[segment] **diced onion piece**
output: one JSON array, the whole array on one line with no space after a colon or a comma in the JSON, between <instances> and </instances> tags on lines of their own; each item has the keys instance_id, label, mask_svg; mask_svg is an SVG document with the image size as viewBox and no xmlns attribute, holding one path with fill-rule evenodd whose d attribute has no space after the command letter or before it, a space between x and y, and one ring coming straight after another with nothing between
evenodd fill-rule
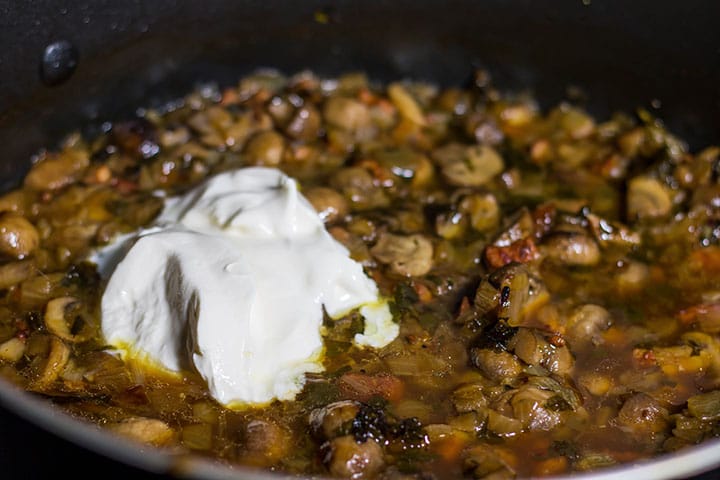
<instances>
[{"instance_id":1,"label":"diced onion piece","mask_svg":"<svg viewBox=\"0 0 720 480\"><path fill-rule=\"evenodd\" d=\"M56 380L67 364L71 353L70 347L57 337L52 336L50 340L50 348L47 359L38 378L34 384L35 389L42 390L48 387Z\"/></svg>"},{"instance_id":2,"label":"diced onion piece","mask_svg":"<svg viewBox=\"0 0 720 480\"><path fill-rule=\"evenodd\" d=\"M25 351L25 342L17 337L13 337L0 344L0 360L14 363L21 359Z\"/></svg>"},{"instance_id":3,"label":"diced onion piece","mask_svg":"<svg viewBox=\"0 0 720 480\"><path fill-rule=\"evenodd\" d=\"M418 125L423 126L427 124L425 117L421 108L409 92L399 83L394 83L389 85L387 91L390 99L403 117Z\"/></svg>"},{"instance_id":4,"label":"diced onion piece","mask_svg":"<svg viewBox=\"0 0 720 480\"><path fill-rule=\"evenodd\" d=\"M715 420L720 419L720 390L713 391L693 396L688 399L688 410L690 414L697 418L704 420Z\"/></svg>"},{"instance_id":5,"label":"diced onion piece","mask_svg":"<svg viewBox=\"0 0 720 480\"><path fill-rule=\"evenodd\" d=\"M483 280L476 291L474 299L474 306L479 314L483 315L498 307L500 298L500 293L497 288L487 281Z\"/></svg>"},{"instance_id":6,"label":"diced onion piece","mask_svg":"<svg viewBox=\"0 0 720 480\"><path fill-rule=\"evenodd\" d=\"M194 450L209 450L212 446L212 426L205 423L200 423L198 424L194 424L183 427L181 436L183 445Z\"/></svg>"}]
</instances>

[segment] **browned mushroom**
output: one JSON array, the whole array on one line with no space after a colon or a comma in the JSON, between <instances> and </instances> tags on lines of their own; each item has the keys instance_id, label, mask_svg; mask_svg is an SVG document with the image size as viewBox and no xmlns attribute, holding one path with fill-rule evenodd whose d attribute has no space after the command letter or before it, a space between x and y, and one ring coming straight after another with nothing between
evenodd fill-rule
<instances>
[{"instance_id":1,"label":"browned mushroom","mask_svg":"<svg viewBox=\"0 0 720 480\"><path fill-rule=\"evenodd\" d=\"M0 214L0 253L19 259L22 259L33 253L40 243L39 233L33 224L29 222L26 218L14 213L7 212Z\"/></svg>"},{"instance_id":2,"label":"browned mushroom","mask_svg":"<svg viewBox=\"0 0 720 480\"><path fill-rule=\"evenodd\" d=\"M392 270L399 275L410 276L420 276L426 274L431 270L433 263L433 247L431 241L424 236L419 234L411 235L397 235L386 233L381 236L376 245L371 248L371 253L382 263L389 264Z\"/></svg>"},{"instance_id":3,"label":"browned mushroom","mask_svg":"<svg viewBox=\"0 0 720 480\"><path fill-rule=\"evenodd\" d=\"M378 443L373 440L367 440L363 442L358 442L350 434L332 439L324 447L323 461L326 465L330 474L340 477L357 479L364 478L372 478L384 468L385 462L382 449Z\"/></svg>"}]
</instances>

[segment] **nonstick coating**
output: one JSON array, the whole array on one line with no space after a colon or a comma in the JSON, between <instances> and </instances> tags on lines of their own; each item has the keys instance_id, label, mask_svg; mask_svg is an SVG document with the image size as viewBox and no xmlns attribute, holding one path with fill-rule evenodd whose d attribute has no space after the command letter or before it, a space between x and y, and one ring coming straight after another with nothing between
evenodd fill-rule
<instances>
[{"instance_id":1,"label":"nonstick coating","mask_svg":"<svg viewBox=\"0 0 720 480\"><path fill-rule=\"evenodd\" d=\"M33 154L44 146L52 148L61 137L78 127L90 133L105 121L131 116L138 107L166 102L203 82L233 83L243 74L261 67L273 67L290 74L306 68L327 76L350 70L364 71L377 80L412 78L448 85L466 83L475 67L487 68L501 90L529 90L545 107L564 99L571 88L593 114L603 119L613 112L648 108L696 150L720 140L720 1L605 0L454 0L444 1L256 0L50 1L0 0L0 188L11 188L27 170ZM167 470L167 460L151 457L78 426L0 382L0 404L38 425L109 456L153 470ZM718 458L720 444L706 454Z\"/></svg>"},{"instance_id":2,"label":"nonstick coating","mask_svg":"<svg viewBox=\"0 0 720 480\"><path fill-rule=\"evenodd\" d=\"M409 0L243 1L239 0L67 1L38 0L31 2L0 0L0 142L3 146L0 186L12 184L24 172L31 154L44 145L50 145L72 128L130 115L139 106L175 97L203 81L231 82L256 67L276 67L290 74L307 67L325 75L362 69L378 80L407 77L454 85L466 81L475 67L489 68L498 86L508 90L529 89L547 106L564 98L569 87L581 87L591 112L604 118L614 111L662 105L653 112L697 149L720 137L720 2L695 0L672 1L654 0L459 0L437 1ZM46 47L59 41L72 45L78 58L73 75L59 85L49 86L41 80L41 63Z\"/></svg>"}]
</instances>

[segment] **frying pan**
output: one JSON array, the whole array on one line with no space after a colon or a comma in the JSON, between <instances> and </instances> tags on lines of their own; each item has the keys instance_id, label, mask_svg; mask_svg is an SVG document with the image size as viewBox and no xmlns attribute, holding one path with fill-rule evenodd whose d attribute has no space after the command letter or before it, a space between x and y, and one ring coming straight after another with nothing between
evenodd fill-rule
<instances>
[{"instance_id":1,"label":"frying pan","mask_svg":"<svg viewBox=\"0 0 720 480\"><path fill-rule=\"evenodd\" d=\"M53 148L62 136L78 128L91 135L106 121L129 117L140 107L162 104L207 81L227 86L256 68L271 67L290 74L308 68L324 76L363 70L376 81L411 77L444 85L462 85L476 67L487 68L501 90L531 92L546 107L571 95L597 117L606 119L613 111L647 108L695 150L720 141L720 1L609 0L429 0L359 1L155 0L151 2L98 0L77 2L0 0L0 188L12 188L28 169L32 155L42 147ZM238 469L228 470L204 462L183 462L128 443L66 417L41 400L18 391L0 379L0 467L5 471L44 475L59 465L71 473L90 472L103 475L148 473L203 478L279 478L269 474ZM592 478L687 478L707 472L702 478L720 478L720 442L714 442L643 466L624 466ZM59 453L67 457L44 470L42 463Z\"/></svg>"}]
</instances>

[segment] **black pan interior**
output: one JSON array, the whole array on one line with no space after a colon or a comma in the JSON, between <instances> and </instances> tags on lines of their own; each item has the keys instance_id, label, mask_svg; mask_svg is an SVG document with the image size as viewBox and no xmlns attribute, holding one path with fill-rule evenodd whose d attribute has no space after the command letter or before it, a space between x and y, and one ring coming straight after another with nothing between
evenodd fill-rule
<instances>
[{"instance_id":1,"label":"black pan interior","mask_svg":"<svg viewBox=\"0 0 720 480\"><path fill-rule=\"evenodd\" d=\"M259 67L275 67L289 74L307 68L326 75L361 69L377 80L406 77L432 81L445 85L463 83L477 66L489 69L497 85L506 90L529 89L546 106L565 98L569 87L581 88L587 108L602 118L617 110L633 111L637 107L648 107L674 131L689 141L694 150L716 141L720 135L720 1L607 0L379 0L364 2L348 0L203 1L155 0L151 2L99 0L77 2L45 0L23 2L0 0L0 145L4 146L0 169L0 186L8 187L25 172L31 155L43 146L51 146L68 131L131 115L137 107L172 99L201 82L214 81L224 85ZM57 41L70 50L47 51ZM42 59L47 53L52 58L43 75Z\"/></svg>"}]
</instances>

